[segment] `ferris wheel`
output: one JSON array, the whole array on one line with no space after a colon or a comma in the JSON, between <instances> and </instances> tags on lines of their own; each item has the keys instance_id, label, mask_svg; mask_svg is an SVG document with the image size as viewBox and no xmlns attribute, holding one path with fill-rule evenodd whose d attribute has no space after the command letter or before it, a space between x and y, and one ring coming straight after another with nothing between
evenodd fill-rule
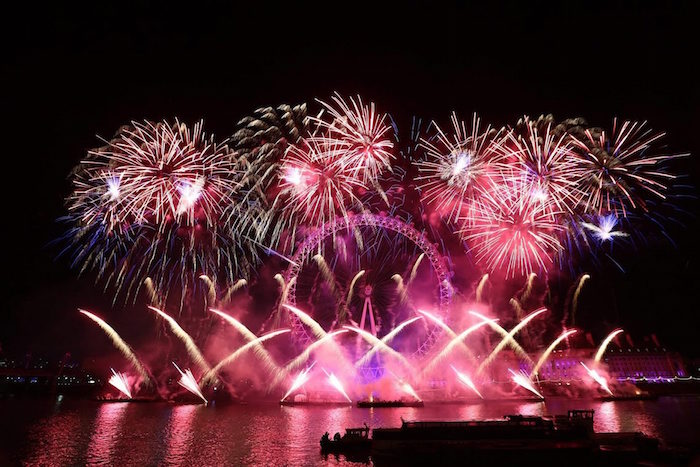
<instances>
[{"instance_id":1,"label":"ferris wheel","mask_svg":"<svg viewBox=\"0 0 700 467\"><path fill-rule=\"evenodd\" d=\"M445 320L452 296L449 270L443 257L425 233L395 217L365 213L335 219L323 225L310 234L297 248L285 276L287 286L286 303L299 308L310 314L327 331L351 324L380 338L390 332L401 322L417 315L417 308L429 309ZM400 341L398 350L405 354L422 355L428 351L440 335L441 329L433 324L421 321L420 325L413 326ZM309 329L295 314L288 314L295 342L302 348L317 340Z\"/></svg>"}]
</instances>

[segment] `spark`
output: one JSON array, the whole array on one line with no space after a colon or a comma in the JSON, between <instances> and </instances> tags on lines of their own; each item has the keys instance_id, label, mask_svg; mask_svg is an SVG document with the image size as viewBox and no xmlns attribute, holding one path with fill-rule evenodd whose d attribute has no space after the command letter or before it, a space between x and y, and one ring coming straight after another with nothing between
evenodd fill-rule
<instances>
[{"instance_id":1,"label":"spark","mask_svg":"<svg viewBox=\"0 0 700 467\"><path fill-rule=\"evenodd\" d=\"M172 362L175 367L181 375L181 379L177 382L187 390L201 398L206 405L208 403L207 399L204 397L190 369L186 369L184 372L179 368L175 362Z\"/></svg>"},{"instance_id":2,"label":"spark","mask_svg":"<svg viewBox=\"0 0 700 467\"><path fill-rule=\"evenodd\" d=\"M476 387L470 378L465 374L457 370L454 366L450 364L451 369L452 368L459 380L461 382L468 387L482 399L483 399L482 394L478 391Z\"/></svg>"},{"instance_id":3,"label":"spark","mask_svg":"<svg viewBox=\"0 0 700 467\"><path fill-rule=\"evenodd\" d=\"M124 374L116 372L115 370L111 368L112 375L108 382L131 400L132 394L129 388L128 380Z\"/></svg>"},{"instance_id":4,"label":"spark","mask_svg":"<svg viewBox=\"0 0 700 467\"><path fill-rule=\"evenodd\" d=\"M623 329L616 329L609 334L603 341L599 347L594 357L594 362L595 364L599 363L607 348L610 342L619 334L623 332Z\"/></svg>"},{"instance_id":5,"label":"spark","mask_svg":"<svg viewBox=\"0 0 700 467\"><path fill-rule=\"evenodd\" d=\"M607 382L596 370L588 368L583 362L579 362L585 369L591 378L599 384L601 388L611 395L613 395L612 391L609 388Z\"/></svg>"},{"instance_id":6,"label":"spark","mask_svg":"<svg viewBox=\"0 0 700 467\"><path fill-rule=\"evenodd\" d=\"M540 368L545 362L551 353L556 347L560 342L577 332L577 330L573 329L564 332L553 341L543 353L532 370L530 374L530 379L537 375Z\"/></svg>"},{"instance_id":7,"label":"spark","mask_svg":"<svg viewBox=\"0 0 700 467\"><path fill-rule=\"evenodd\" d=\"M511 369L507 369L512 375L512 379L515 383L533 393L542 399L544 399L544 396L536 390L529 379L524 374L515 372Z\"/></svg>"}]
</instances>

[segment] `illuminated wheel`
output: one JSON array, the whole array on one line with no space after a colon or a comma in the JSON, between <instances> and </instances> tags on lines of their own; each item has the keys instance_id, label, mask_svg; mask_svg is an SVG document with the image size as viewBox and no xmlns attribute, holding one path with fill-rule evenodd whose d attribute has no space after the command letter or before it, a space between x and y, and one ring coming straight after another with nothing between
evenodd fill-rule
<instances>
[{"instance_id":1,"label":"illuminated wheel","mask_svg":"<svg viewBox=\"0 0 700 467\"><path fill-rule=\"evenodd\" d=\"M337 219L322 226L307 237L298 247L286 272L287 292L286 302L310 314L327 332L351 323L381 338L402 322L416 316L416 309L432 310L445 320L452 295L449 271L436 246L412 226L394 217L363 213ZM421 320L401 331L401 337L392 341L392 347L405 355L421 355L428 351L440 335L441 329L432 323ZM317 340L296 315L290 313L289 318L295 342L302 348Z\"/></svg>"}]
</instances>

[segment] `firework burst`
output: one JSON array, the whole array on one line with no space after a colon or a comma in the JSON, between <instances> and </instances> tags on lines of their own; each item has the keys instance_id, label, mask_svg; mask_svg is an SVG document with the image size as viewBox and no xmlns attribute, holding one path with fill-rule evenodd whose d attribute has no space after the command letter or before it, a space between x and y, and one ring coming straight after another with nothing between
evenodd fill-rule
<instances>
[{"instance_id":1,"label":"firework burst","mask_svg":"<svg viewBox=\"0 0 700 467\"><path fill-rule=\"evenodd\" d=\"M450 220L456 221L460 216L467 217L462 209L470 206L474 198L478 197L493 167L493 147L491 143L493 135L489 126L481 133L480 128L480 119L474 114L470 128L454 114L451 116L452 132L446 133L437 124L433 124L437 134L431 139L422 139L421 146L426 152L426 158L416 162L419 175L416 179L423 194L423 201L435 204L438 210Z\"/></svg>"},{"instance_id":2,"label":"firework burst","mask_svg":"<svg viewBox=\"0 0 700 467\"><path fill-rule=\"evenodd\" d=\"M461 230L461 234L475 254L477 261L483 262L490 271L505 269L506 277L512 277L518 274L526 275L538 268L544 270L552 264L554 255L562 249L558 235L565 229L557 220L558 211L551 200L536 198L530 189L530 185L521 178L501 175L498 183L493 183L478 201L472 212L470 222Z\"/></svg>"},{"instance_id":3,"label":"firework burst","mask_svg":"<svg viewBox=\"0 0 700 467\"><path fill-rule=\"evenodd\" d=\"M650 195L662 199L666 199L667 183L675 177L664 170L662 163L678 156L658 151L654 146L663 137L665 133L654 133L645 123L626 121L619 125L616 118L611 133L597 129L586 129L583 138L572 137L573 144L578 149L579 155L576 161L585 175L581 185L585 195L582 200L584 211L599 214L611 212L625 216L630 209L648 210L645 196Z\"/></svg>"},{"instance_id":4,"label":"firework burst","mask_svg":"<svg viewBox=\"0 0 700 467\"><path fill-rule=\"evenodd\" d=\"M223 231L222 214L237 192L239 173L235 167L235 154L224 144L218 144L204 134L201 121L190 128L176 121L173 125L165 121L137 123L122 128L115 138L102 147L91 151L73 175L73 192L68 199L69 219L73 225L69 232L74 248L75 261L85 268L97 268L102 276L128 294L137 289L147 276L151 277L157 289L166 295L171 285L177 282L185 288L196 283L194 274L203 273L217 275L222 272L232 278L240 265L239 256L232 252L236 239Z\"/></svg>"},{"instance_id":5,"label":"firework burst","mask_svg":"<svg viewBox=\"0 0 700 467\"><path fill-rule=\"evenodd\" d=\"M347 102L337 92L332 98L332 103L318 101L328 113L331 118L327 121L321 118L313 118L315 122L322 131L321 135L312 137L323 145L334 147L342 154L337 163L344 165L344 170L349 170L353 172L355 177L365 183L372 184L383 170L391 170L391 163L394 157L390 151L394 145L390 138L392 134L391 127L386 121L388 116L377 112L374 103L365 106L359 96L355 99L351 97Z\"/></svg>"}]
</instances>

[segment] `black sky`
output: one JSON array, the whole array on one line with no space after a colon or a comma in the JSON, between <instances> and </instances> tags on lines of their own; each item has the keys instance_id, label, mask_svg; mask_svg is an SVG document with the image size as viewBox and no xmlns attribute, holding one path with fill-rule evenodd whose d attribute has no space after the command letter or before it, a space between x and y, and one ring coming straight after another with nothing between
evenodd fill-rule
<instances>
[{"instance_id":1,"label":"black sky","mask_svg":"<svg viewBox=\"0 0 700 467\"><path fill-rule=\"evenodd\" d=\"M2 66L4 213L3 268L6 273L0 321L0 342L7 353L70 351L83 353L80 342L88 326L76 317L76 306L94 307L123 321L133 319L118 309L110 311L109 299L96 289L90 276L79 281L64 260L55 260L59 248L48 244L62 233L55 219L62 215L62 199L69 190L66 174L97 141L95 135L110 137L119 126L133 119L179 118L188 122L204 117L207 128L223 138L232 132L235 122L259 106L310 101L337 91L372 99L406 128L413 115L444 120L453 109L465 116L476 110L487 121L497 125L512 123L522 114L553 113L556 117L583 116L596 125L608 125L614 117L648 120L654 128L668 131L667 143L674 151L695 153L681 168L691 175L687 182L697 186L700 151L697 25L691 3L609 2L604 4L516 2L482 5L408 1L389 6L351 2L317 4L257 2L194 2L178 6L171 2L94 2L88 5L24 3L21 11L5 15ZM687 201L683 226L668 228L676 244L656 243L627 257L626 272L603 275L610 309L589 310L593 321L609 316L608 321L644 333L656 332L671 346L697 355L698 235L697 202Z\"/></svg>"}]
</instances>

